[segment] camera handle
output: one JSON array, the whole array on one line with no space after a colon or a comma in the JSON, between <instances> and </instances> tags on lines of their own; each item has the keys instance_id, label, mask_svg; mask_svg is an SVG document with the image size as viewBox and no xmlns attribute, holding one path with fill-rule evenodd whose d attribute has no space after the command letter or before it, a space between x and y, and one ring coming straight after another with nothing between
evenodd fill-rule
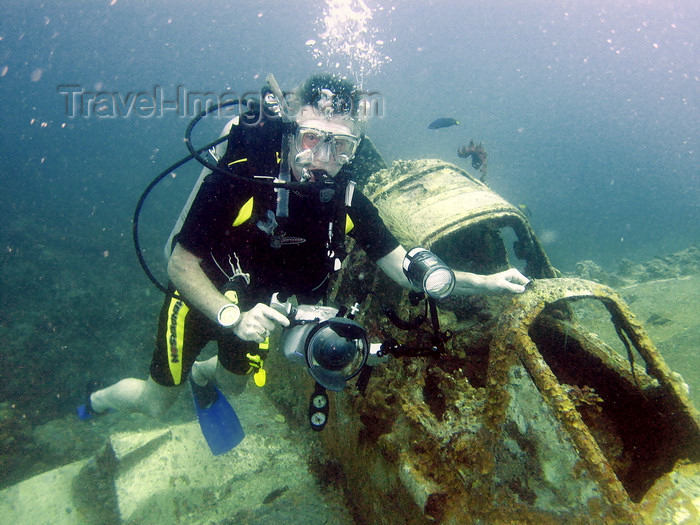
<instances>
[{"instance_id":1,"label":"camera handle","mask_svg":"<svg viewBox=\"0 0 700 525\"><path fill-rule=\"evenodd\" d=\"M295 305L294 305L284 297L281 298L279 292L275 292L272 296L270 302L270 307L292 320L296 314L297 310Z\"/></svg>"}]
</instances>

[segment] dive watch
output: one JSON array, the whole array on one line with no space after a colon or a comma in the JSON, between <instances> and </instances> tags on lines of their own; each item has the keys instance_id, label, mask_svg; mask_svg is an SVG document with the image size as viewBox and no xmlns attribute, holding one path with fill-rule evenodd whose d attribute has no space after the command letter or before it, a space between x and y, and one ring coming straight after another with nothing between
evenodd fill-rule
<instances>
[{"instance_id":1,"label":"dive watch","mask_svg":"<svg viewBox=\"0 0 700 525\"><path fill-rule=\"evenodd\" d=\"M217 320L220 325L225 328L229 328L235 326L239 321L241 316L241 312L239 307L232 303L228 303L220 308L217 315Z\"/></svg>"}]
</instances>

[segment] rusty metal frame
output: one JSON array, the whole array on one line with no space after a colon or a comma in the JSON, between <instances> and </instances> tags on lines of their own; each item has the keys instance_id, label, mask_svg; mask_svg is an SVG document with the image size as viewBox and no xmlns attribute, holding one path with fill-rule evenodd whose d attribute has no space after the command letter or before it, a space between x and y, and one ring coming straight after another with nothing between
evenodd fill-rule
<instances>
[{"instance_id":1,"label":"rusty metal frame","mask_svg":"<svg viewBox=\"0 0 700 525\"><path fill-rule=\"evenodd\" d=\"M700 425L697 411L692 405L681 381L672 372L639 323L618 294L608 287L594 282L577 279L549 279L535 281L524 294L515 297L512 304L500 317L491 345L491 355L501 369L517 360L523 364L539 391L574 444L583 463L612 507L615 517L621 519L639 518L636 504L634 504L572 402L529 334L529 329L547 306L586 298L601 301L645 361L647 374L658 381L666 396L673 398L679 410L693 428L689 431L700 437ZM492 377L489 383L499 382L498 377Z\"/></svg>"}]
</instances>

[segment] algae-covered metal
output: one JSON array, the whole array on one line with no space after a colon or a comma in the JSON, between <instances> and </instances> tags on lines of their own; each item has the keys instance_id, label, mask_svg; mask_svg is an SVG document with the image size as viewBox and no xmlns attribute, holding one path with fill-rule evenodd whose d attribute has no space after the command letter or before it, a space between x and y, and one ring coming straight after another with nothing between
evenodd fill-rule
<instances>
[{"instance_id":1,"label":"algae-covered metal","mask_svg":"<svg viewBox=\"0 0 700 525\"><path fill-rule=\"evenodd\" d=\"M513 229L516 257L520 257L533 283L520 295L449 298L439 303L439 321L445 337L444 351L421 357L393 358L376 368L363 393L353 389L335 397L331 422L323 433L326 450L345 468L346 482L358 515L370 523L558 523L693 523L699 519L700 422L679 376L668 367L619 295L609 288L590 281L558 278L523 214L459 168L437 161L400 162L366 180L365 189L386 221L406 245L426 245L452 265L479 272L495 271L510 265L503 229ZM405 296L370 266L360 251L353 251L334 288L336 302L345 304L368 295L360 318L375 340L397 339L430 346L431 329L428 325L405 333L384 319L386 305L398 305L403 316L418 315ZM613 331L627 350L619 353L582 325L574 311L574 304L590 301L605 306Z\"/></svg>"},{"instance_id":2,"label":"algae-covered metal","mask_svg":"<svg viewBox=\"0 0 700 525\"><path fill-rule=\"evenodd\" d=\"M415 161L397 161L389 168L372 174L363 186L363 191L377 206L384 221L404 246L423 246L450 258L450 247L459 246L472 252L457 254L454 261L456 265L484 263L506 265L505 248L501 239L495 234L498 229L512 229L516 238L513 247L516 256L525 262L527 274L538 278L555 277L556 273L522 211L505 200L467 172L454 165L432 158ZM476 252L476 247L488 249L481 253Z\"/></svg>"},{"instance_id":3,"label":"algae-covered metal","mask_svg":"<svg viewBox=\"0 0 700 525\"><path fill-rule=\"evenodd\" d=\"M660 481L672 476L677 482L697 483L696 468L684 468L682 462L700 462L700 429L698 417L677 374L673 374L619 295L609 288L593 282L576 279L553 279L536 282L500 315L491 346L492 359L488 375L486 410L489 418L489 436L493 452L494 485L500 485L504 497L516 479L496 474L501 471L511 472L506 465L519 459L504 442L527 440L532 426L517 417L523 400L514 395L522 385L522 377L537 390L539 404L546 407L563 438L560 444L569 443L573 453L570 470L561 469L554 479L548 479L546 469L538 469L537 459L529 473L530 483L521 485L509 495L521 499L529 495L535 507L547 508L555 494L570 497L570 504L559 511L577 510L583 517L593 504L601 521L628 523L634 522L669 523L668 516L644 512L661 494L649 490ZM599 300L609 312L611 321L620 335L643 359L644 367L631 368L631 363L592 334L583 330L567 307L571 301ZM693 508L693 499L697 497L697 488L676 499L678 503ZM546 447L552 447L551 437Z\"/></svg>"}]
</instances>

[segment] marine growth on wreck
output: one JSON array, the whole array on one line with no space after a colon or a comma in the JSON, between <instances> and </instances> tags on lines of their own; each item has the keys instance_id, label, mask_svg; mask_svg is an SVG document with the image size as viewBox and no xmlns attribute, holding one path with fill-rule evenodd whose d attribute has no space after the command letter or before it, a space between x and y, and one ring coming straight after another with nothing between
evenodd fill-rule
<instances>
[{"instance_id":1,"label":"marine growth on wreck","mask_svg":"<svg viewBox=\"0 0 700 525\"><path fill-rule=\"evenodd\" d=\"M558 277L522 212L463 170L438 160L398 162L364 181L364 190L379 208L383 218L406 246L427 246L456 269L485 273L501 270L517 262L534 281L523 295L449 298L438 303L434 320L429 318L432 308L393 287L355 250L334 287L334 300L341 305L361 301L364 306L359 318L375 341L383 341L390 357L373 367L369 382L335 397L331 423L324 432L323 441L328 452L345 468L346 488L369 523L505 523L517 518L519 523L590 523L591 516L603 523L673 523L673 509L686 508L698 515L692 500L698 497L697 481L700 440L698 414L689 399L682 379L671 371L621 297L611 288L587 280ZM579 317L594 303L607 311L619 348L613 348L582 323ZM396 327L384 314L390 306L408 321L425 314L428 320L408 332ZM509 248L503 241L506 229L515 241ZM420 208L406 205L413 200L424 203ZM414 352L391 352L397 348Z\"/></svg>"}]
</instances>

